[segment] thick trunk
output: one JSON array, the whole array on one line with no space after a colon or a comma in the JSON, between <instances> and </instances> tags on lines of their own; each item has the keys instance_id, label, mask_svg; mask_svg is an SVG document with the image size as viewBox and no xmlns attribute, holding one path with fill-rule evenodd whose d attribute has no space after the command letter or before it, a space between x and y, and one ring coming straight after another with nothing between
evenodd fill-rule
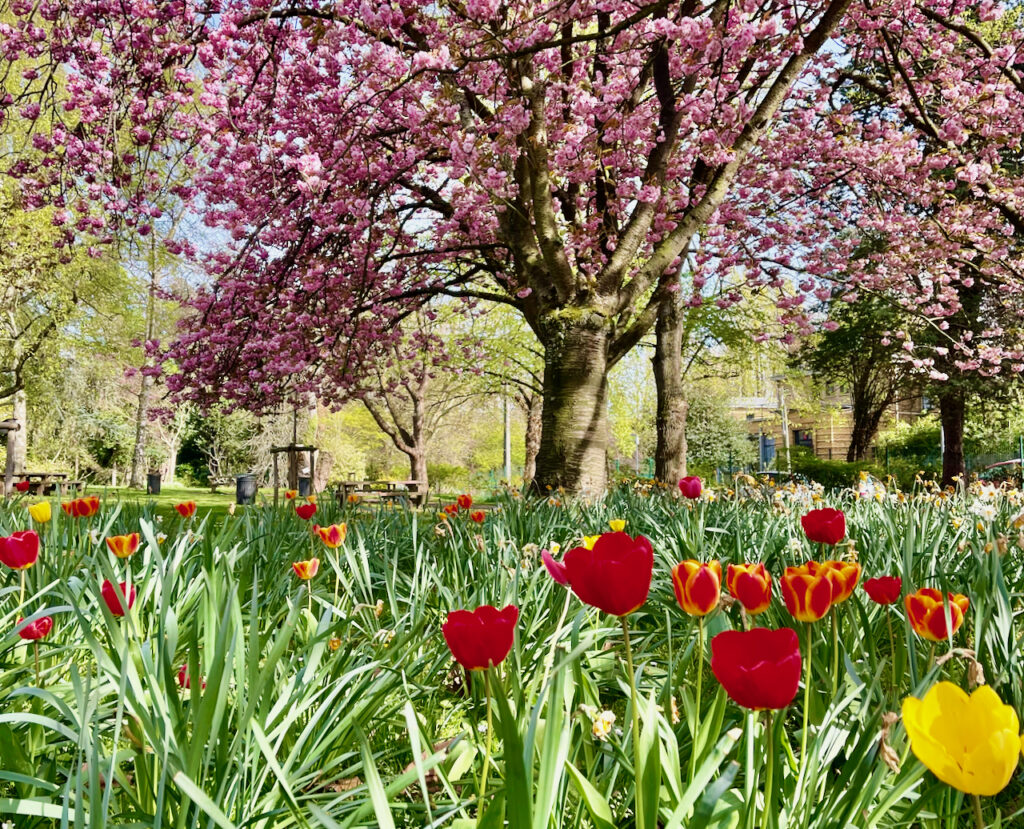
<instances>
[{"instance_id":1,"label":"thick trunk","mask_svg":"<svg viewBox=\"0 0 1024 829\"><path fill-rule=\"evenodd\" d=\"M602 495L607 487L607 372L610 331L604 317L597 313L571 309L542 318L540 326L541 337L545 350L541 436L533 488L540 493L561 487L569 494ZM571 323L566 318L570 313L575 317Z\"/></svg>"},{"instance_id":2,"label":"thick trunk","mask_svg":"<svg viewBox=\"0 0 1024 829\"><path fill-rule=\"evenodd\" d=\"M20 429L8 433L7 449L8 455L8 463L12 470L13 474L18 475L25 473L27 461L27 438L28 434L27 415L27 395L24 389L20 389L13 395L13 417L20 425Z\"/></svg>"},{"instance_id":3,"label":"thick trunk","mask_svg":"<svg viewBox=\"0 0 1024 829\"><path fill-rule=\"evenodd\" d=\"M136 414L134 448L129 482L129 486L133 488L144 488L147 469L146 458L146 426L148 418L149 395L153 380L150 376L143 374L141 383Z\"/></svg>"},{"instance_id":4,"label":"thick trunk","mask_svg":"<svg viewBox=\"0 0 1024 829\"><path fill-rule=\"evenodd\" d=\"M412 500L421 507L425 502L429 484L426 453L422 448L419 452L407 453L410 463L411 480L422 481L422 496Z\"/></svg>"},{"instance_id":5,"label":"thick trunk","mask_svg":"<svg viewBox=\"0 0 1024 829\"><path fill-rule=\"evenodd\" d=\"M943 449L941 486L955 486L966 478L963 437L965 413L965 395L961 390L951 387L939 396L940 420L943 432Z\"/></svg>"},{"instance_id":6,"label":"thick trunk","mask_svg":"<svg viewBox=\"0 0 1024 829\"><path fill-rule=\"evenodd\" d=\"M527 418L525 438L524 488L530 487L536 475L537 455L539 450L542 424L542 396L534 391L530 396L527 411Z\"/></svg>"},{"instance_id":7,"label":"thick trunk","mask_svg":"<svg viewBox=\"0 0 1024 829\"><path fill-rule=\"evenodd\" d=\"M673 485L686 475L686 460L687 446L685 433L688 408L682 381L682 314L673 297L661 304L656 325L656 340L655 353L652 359L657 399L655 467L655 479Z\"/></svg>"},{"instance_id":8,"label":"thick trunk","mask_svg":"<svg viewBox=\"0 0 1024 829\"><path fill-rule=\"evenodd\" d=\"M867 460L867 453L878 429L883 411L876 409L864 413L854 412L853 424L846 461L851 462Z\"/></svg>"}]
</instances>

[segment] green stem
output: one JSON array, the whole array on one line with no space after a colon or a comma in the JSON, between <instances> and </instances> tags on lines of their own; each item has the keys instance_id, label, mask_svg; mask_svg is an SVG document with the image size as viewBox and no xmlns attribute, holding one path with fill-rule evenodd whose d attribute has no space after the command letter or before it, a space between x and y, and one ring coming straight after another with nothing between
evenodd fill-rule
<instances>
[{"instance_id":1,"label":"green stem","mask_svg":"<svg viewBox=\"0 0 1024 829\"><path fill-rule=\"evenodd\" d=\"M749 710L746 714L746 766L744 778L744 800L746 805L744 825L746 829L753 829L756 805L755 745L756 741L755 732L755 711Z\"/></svg>"},{"instance_id":2,"label":"green stem","mask_svg":"<svg viewBox=\"0 0 1024 829\"><path fill-rule=\"evenodd\" d=\"M479 803L477 813L480 818L483 813L492 744L492 712L490 682L490 667L484 672L486 706L486 731L484 761L480 785Z\"/></svg>"},{"instance_id":3,"label":"green stem","mask_svg":"<svg viewBox=\"0 0 1024 829\"><path fill-rule=\"evenodd\" d=\"M985 829L986 824L985 824L983 816L981 803L979 795L975 794L972 797L975 818L978 829Z\"/></svg>"},{"instance_id":4,"label":"green stem","mask_svg":"<svg viewBox=\"0 0 1024 829\"><path fill-rule=\"evenodd\" d=\"M632 740L634 768L635 811L638 826L642 825L643 818L642 787L640 776L640 745L639 741L640 727L639 708L627 616L621 618L627 662L627 673L631 694L632 722Z\"/></svg>"},{"instance_id":5,"label":"green stem","mask_svg":"<svg viewBox=\"0 0 1024 829\"><path fill-rule=\"evenodd\" d=\"M689 781L693 780L695 775L698 755L703 746L698 744L698 733L700 725L700 719L702 695L703 662L704 648L704 616L698 618L698 638L696 654L697 664L697 672L694 704L695 720L691 735L693 742L689 765Z\"/></svg>"},{"instance_id":6,"label":"green stem","mask_svg":"<svg viewBox=\"0 0 1024 829\"><path fill-rule=\"evenodd\" d=\"M832 620L832 646L833 650L832 671L832 699L834 700L838 691L839 669L839 642L838 631L837 610L834 605L831 610Z\"/></svg>"},{"instance_id":7,"label":"green stem","mask_svg":"<svg viewBox=\"0 0 1024 829\"><path fill-rule=\"evenodd\" d=\"M26 569L20 569L20 583L21 587L19 605L19 612L24 606L24 600L26 588Z\"/></svg>"},{"instance_id":8,"label":"green stem","mask_svg":"<svg viewBox=\"0 0 1024 829\"><path fill-rule=\"evenodd\" d=\"M308 600L307 604L308 610L311 614L312 595L311 586L311 579L307 581L307 594Z\"/></svg>"},{"instance_id":9,"label":"green stem","mask_svg":"<svg viewBox=\"0 0 1024 829\"><path fill-rule=\"evenodd\" d=\"M892 688L895 696L898 692L897 686L896 663L895 640L892 626L891 615L891 610L887 607L885 611L890 642L890 656L892 676Z\"/></svg>"},{"instance_id":10,"label":"green stem","mask_svg":"<svg viewBox=\"0 0 1024 829\"><path fill-rule=\"evenodd\" d=\"M803 710L803 728L801 738L800 771L798 776L802 777L806 769L807 763L807 741L809 726L810 693L812 666L812 645L813 641L812 626L808 623L807 651L805 675L805 688Z\"/></svg>"},{"instance_id":11,"label":"green stem","mask_svg":"<svg viewBox=\"0 0 1024 829\"><path fill-rule=\"evenodd\" d=\"M765 712L765 738L766 770L764 794L764 807L761 824L763 829L772 829L775 823L773 798L774 756L775 747L772 738L772 711L768 708Z\"/></svg>"}]
</instances>

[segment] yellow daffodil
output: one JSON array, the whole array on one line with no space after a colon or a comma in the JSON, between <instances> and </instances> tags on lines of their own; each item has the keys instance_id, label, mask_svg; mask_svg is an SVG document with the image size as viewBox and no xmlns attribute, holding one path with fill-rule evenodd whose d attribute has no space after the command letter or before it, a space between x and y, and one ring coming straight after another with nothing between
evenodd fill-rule
<instances>
[{"instance_id":1,"label":"yellow daffodil","mask_svg":"<svg viewBox=\"0 0 1024 829\"><path fill-rule=\"evenodd\" d=\"M584 535L583 538L583 546L588 550L592 550L600 536L601 535L596 535L588 536Z\"/></svg>"},{"instance_id":2,"label":"yellow daffodil","mask_svg":"<svg viewBox=\"0 0 1024 829\"><path fill-rule=\"evenodd\" d=\"M50 521L52 517L52 508L49 502L44 501L28 506L28 511L33 521L39 524L44 524Z\"/></svg>"},{"instance_id":3,"label":"yellow daffodil","mask_svg":"<svg viewBox=\"0 0 1024 829\"><path fill-rule=\"evenodd\" d=\"M1004 703L990 686L982 685L969 696L957 685L944 681L933 686L923 698L908 697L903 701L902 712L904 725L911 742L911 749L918 759L942 781L967 794L987 796L995 795L1007 785L1013 774L1024 745L1019 729L1019 721L1014 709Z\"/></svg>"}]
</instances>

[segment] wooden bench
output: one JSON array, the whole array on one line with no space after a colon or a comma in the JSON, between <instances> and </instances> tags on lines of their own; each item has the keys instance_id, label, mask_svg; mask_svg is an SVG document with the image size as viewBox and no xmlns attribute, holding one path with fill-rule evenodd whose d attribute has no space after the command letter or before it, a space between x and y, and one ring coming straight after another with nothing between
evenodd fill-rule
<instances>
[{"instance_id":1,"label":"wooden bench","mask_svg":"<svg viewBox=\"0 0 1024 829\"><path fill-rule=\"evenodd\" d=\"M211 493L217 493L219 486L227 486L231 484L235 481L235 477L226 475L211 475L208 480L208 484L210 488Z\"/></svg>"},{"instance_id":2,"label":"wooden bench","mask_svg":"<svg viewBox=\"0 0 1024 829\"><path fill-rule=\"evenodd\" d=\"M404 501L419 505L427 500L428 488L426 482L416 480L398 481L359 481L349 480L338 485L336 496L342 506L349 504L350 497L357 497L360 503L374 504L397 503Z\"/></svg>"}]
</instances>

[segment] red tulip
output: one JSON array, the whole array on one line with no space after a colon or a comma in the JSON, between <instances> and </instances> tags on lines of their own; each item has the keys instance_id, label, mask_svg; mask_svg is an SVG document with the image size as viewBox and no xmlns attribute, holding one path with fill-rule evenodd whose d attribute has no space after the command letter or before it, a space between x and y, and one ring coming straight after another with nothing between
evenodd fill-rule
<instances>
[{"instance_id":1,"label":"red tulip","mask_svg":"<svg viewBox=\"0 0 1024 829\"><path fill-rule=\"evenodd\" d=\"M678 604L687 614L695 616L705 616L718 606L721 596L721 569L719 561L713 561L707 564L691 559L678 563L672 570L673 587Z\"/></svg>"},{"instance_id":2,"label":"red tulip","mask_svg":"<svg viewBox=\"0 0 1024 829\"><path fill-rule=\"evenodd\" d=\"M702 491L702 482L699 476L688 476L682 478L678 483L680 491L683 497L693 500L700 498Z\"/></svg>"},{"instance_id":3,"label":"red tulip","mask_svg":"<svg viewBox=\"0 0 1024 829\"><path fill-rule=\"evenodd\" d=\"M561 585L568 585L569 583L567 570L564 564L555 560L551 553L547 549L541 550L541 557L544 565L554 580Z\"/></svg>"},{"instance_id":4,"label":"red tulip","mask_svg":"<svg viewBox=\"0 0 1024 829\"><path fill-rule=\"evenodd\" d=\"M91 517L97 513L100 507L100 501L98 496L91 496L79 499L80 504L80 513L82 517Z\"/></svg>"},{"instance_id":5,"label":"red tulip","mask_svg":"<svg viewBox=\"0 0 1024 829\"><path fill-rule=\"evenodd\" d=\"M28 492L31 487L31 483L28 481L20 481L16 483L15 482L14 487L18 492L23 493Z\"/></svg>"},{"instance_id":6,"label":"red tulip","mask_svg":"<svg viewBox=\"0 0 1024 829\"><path fill-rule=\"evenodd\" d=\"M726 586L731 596L741 603L748 614L755 615L762 613L770 606L771 600L772 578L766 569L763 563L751 564L729 564L727 569Z\"/></svg>"},{"instance_id":7,"label":"red tulip","mask_svg":"<svg viewBox=\"0 0 1024 829\"><path fill-rule=\"evenodd\" d=\"M822 563L821 568L828 573L833 582L833 590L832 603L837 604L845 601L852 595L859 580L861 572L860 564L855 562L830 560Z\"/></svg>"},{"instance_id":8,"label":"red tulip","mask_svg":"<svg viewBox=\"0 0 1024 829\"><path fill-rule=\"evenodd\" d=\"M317 505L312 503L307 503L296 507L295 510L296 514L302 519L308 521L317 511Z\"/></svg>"},{"instance_id":9,"label":"red tulip","mask_svg":"<svg viewBox=\"0 0 1024 829\"><path fill-rule=\"evenodd\" d=\"M646 601L650 587L653 569L653 550L648 539L641 535L633 538L622 531L602 534L591 549L576 547L566 553L563 562L566 578L571 588L582 601L612 615L625 616L641 607Z\"/></svg>"},{"instance_id":10,"label":"red tulip","mask_svg":"<svg viewBox=\"0 0 1024 829\"><path fill-rule=\"evenodd\" d=\"M506 658L512 647L519 610L515 605L508 605L500 611L489 605L483 605L473 611L459 610L449 612L446 623L442 627L444 638L455 660L468 670L483 670L499 664Z\"/></svg>"},{"instance_id":11,"label":"red tulip","mask_svg":"<svg viewBox=\"0 0 1024 829\"><path fill-rule=\"evenodd\" d=\"M899 600L902 589L902 579L897 576L884 576L871 579L864 582L863 587L873 602L882 605L890 605Z\"/></svg>"},{"instance_id":12,"label":"red tulip","mask_svg":"<svg viewBox=\"0 0 1024 829\"><path fill-rule=\"evenodd\" d=\"M347 533L347 524L344 522L338 525L332 525L328 527L321 527L314 525L313 530L321 539L325 546L331 549L335 549L341 545L345 540Z\"/></svg>"},{"instance_id":13,"label":"red tulip","mask_svg":"<svg viewBox=\"0 0 1024 829\"><path fill-rule=\"evenodd\" d=\"M801 656L796 632L789 628L777 629L755 628L748 631L730 630L716 635L711 641L711 670L731 698L740 705L753 710L780 709L790 704L797 694L801 673Z\"/></svg>"},{"instance_id":14,"label":"red tulip","mask_svg":"<svg viewBox=\"0 0 1024 829\"><path fill-rule=\"evenodd\" d=\"M308 560L293 562L292 566L295 573L301 580L308 580L312 578L317 574L320 564L319 559L314 557Z\"/></svg>"},{"instance_id":15,"label":"red tulip","mask_svg":"<svg viewBox=\"0 0 1024 829\"><path fill-rule=\"evenodd\" d=\"M846 534L845 514L840 510L829 508L821 508L809 512L801 517L801 524L808 539L813 542L834 545L841 541Z\"/></svg>"},{"instance_id":16,"label":"red tulip","mask_svg":"<svg viewBox=\"0 0 1024 829\"><path fill-rule=\"evenodd\" d=\"M174 509L185 519L192 517L196 513L197 506L194 501L188 501L174 505Z\"/></svg>"},{"instance_id":17,"label":"red tulip","mask_svg":"<svg viewBox=\"0 0 1024 829\"><path fill-rule=\"evenodd\" d=\"M10 568L16 570L24 570L34 565L38 558L40 546L38 533L30 530L15 533L7 537L0 537L0 562Z\"/></svg>"},{"instance_id":18,"label":"red tulip","mask_svg":"<svg viewBox=\"0 0 1024 829\"><path fill-rule=\"evenodd\" d=\"M293 489L285 490L284 496L285 500L293 500L297 498L298 494L298 490Z\"/></svg>"},{"instance_id":19,"label":"red tulip","mask_svg":"<svg viewBox=\"0 0 1024 829\"><path fill-rule=\"evenodd\" d=\"M485 519L485 512L481 510L475 510L470 513L470 519L476 523L483 523Z\"/></svg>"},{"instance_id":20,"label":"red tulip","mask_svg":"<svg viewBox=\"0 0 1024 829\"><path fill-rule=\"evenodd\" d=\"M124 559L130 557L139 549L140 543L140 536L138 532L127 535L108 537L106 543L110 551L118 558Z\"/></svg>"},{"instance_id":21,"label":"red tulip","mask_svg":"<svg viewBox=\"0 0 1024 829\"><path fill-rule=\"evenodd\" d=\"M47 616L38 619L22 628L18 633L23 640L33 641L39 640L49 635L53 626L53 622L52 618ZM18 625L22 622L24 618L18 618Z\"/></svg>"},{"instance_id":22,"label":"red tulip","mask_svg":"<svg viewBox=\"0 0 1024 829\"><path fill-rule=\"evenodd\" d=\"M183 664L179 670L177 676L178 684L184 689L190 689L190 678L187 664ZM205 690L206 686L205 680L201 678L201 688Z\"/></svg>"},{"instance_id":23,"label":"red tulip","mask_svg":"<svg viewBox=\"0 0 1024 829\"><path fill-rule=\"evenodd\" d=\"M119 617L124 616L133 605L136 598L136 589L134 585L131 586L130 592L126 593L126 582L116 585L108 580L104 580L101 589L101 595L108 608L113 615ZM127 609L123 604L127 598Z\"/></svg>"},{"instance_id":24,"label":"red tulip","mask_svg":"<svg viewBox=\"0 0 1024 829\"><path fill-rule=\"evenodd\" d=\"M942 594L934 588L922 588L905 597L905 606L908 620L916 633L929 641L937 642L944 641L957 632L964 620L964 616L969 608L969 599L961 594L947 593L947 603L943 602ZM947 607L949 614L951 631L947 626L946 618Z\"/></svg>"},{"instance_id":25,"label":"red tulip","mask_svg":"<svg viewBox=\"0 0 1024 829\"><path fill-rule=\"evenodd\" d=\"M784 600L788 611L799 621L812 622L821 619L831 608L835 581L829 572L816 562L810 561L804 565L786 568L781 579L781 586Z\"/></svg>"},{"instance_id":26,"label":"red tulip","mask_svg":"<svg viewBox=\"0 0 1024 829\"><path fill-rule=\"evenodd\" d=\"M444 512L448 515L453 515L457 513L459 509L458 503L452 503L444 506Z\"/></svg>"},{"instance_id":27,"label":"red tulip","mask_svg":"<svg viewBox=\"0 0 1024 829\"><path fill-rule=\"evenodd\" d=\"M473 500L472 496L469 494L462 494L457 497L457 506L462 509L467 510L472 506Z\"/></svg>"}]
</instances>

